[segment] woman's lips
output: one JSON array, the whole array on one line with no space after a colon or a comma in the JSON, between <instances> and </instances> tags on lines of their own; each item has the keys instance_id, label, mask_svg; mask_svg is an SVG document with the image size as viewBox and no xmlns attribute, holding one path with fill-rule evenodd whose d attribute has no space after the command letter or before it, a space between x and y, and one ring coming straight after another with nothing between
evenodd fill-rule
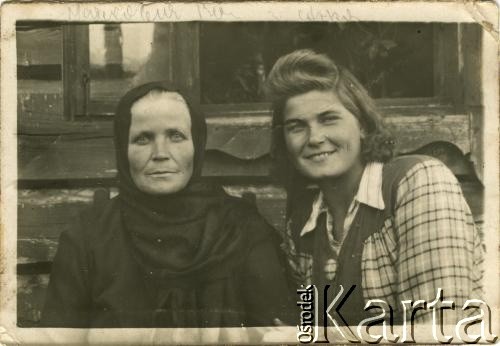
<instances>
[{"instance_id":1,"label":"woman's lips","mask_svg":"<svg viewBox=\"0 0 500 346\"><path fill-rule=\"evenodd\" d=\"M336 150L333 150L329 151L324 151L312 154L305 156L306 159L316 162L321 162L323 161L336 152Z\"/></svg>"},{"instance_id":2,"label":"woman's lips","mask_svg":"<svg viewBox=\"0 0 500 346\"><path fill-rule=\"evenodd\" d=\"M178 173L177 171L170 171L164 170L166 171L156 171L146 174L153 177L165 177Z\"/></svg>"}]
</instances>

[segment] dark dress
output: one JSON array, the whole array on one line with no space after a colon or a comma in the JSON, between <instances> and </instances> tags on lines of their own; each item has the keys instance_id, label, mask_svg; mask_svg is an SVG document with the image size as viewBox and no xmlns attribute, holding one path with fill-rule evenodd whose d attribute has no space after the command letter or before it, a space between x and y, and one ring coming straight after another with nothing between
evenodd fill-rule
<instances>
[{"instance_id":1,"label":"dark dress","mask_svg":"<svg viewBox=\"0 0 500 346\"><path fill-rule=\"evenodd\" d=\"M279 318L284 321L292 318L294 302L290 302L282 261L276 248L272 229L257 212L254 207L239 199L226 197L223 204L210 210L206 219L223 220L217 227L233 230L237 236L212 246L208 255L201 253L204 239L192 239L183 235L169 235L164 241L176 242L174 249L182 242L192 242L193 256L207 256L187 271L181 271L170 279L159 273L155 268L148 269L137 256L131 236L122 225L119 197L110 200L101 211L89 211L83 214L80 221L81 227L69 230L61 235L59 247L53 264L52 273L41 323L46 327L75 327L79 328L102 327L207 327L253 326L273 325L273 318ZM228 233L215 231L215 235Z\"/></svg>"}]
</instances>

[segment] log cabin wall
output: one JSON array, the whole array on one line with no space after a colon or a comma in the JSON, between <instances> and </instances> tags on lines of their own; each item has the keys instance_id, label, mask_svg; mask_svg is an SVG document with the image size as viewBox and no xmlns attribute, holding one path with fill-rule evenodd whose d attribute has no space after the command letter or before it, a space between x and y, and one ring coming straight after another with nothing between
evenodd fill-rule
<instances>
[{"instance_id":1,"label":"log cabin wall","mask_svg":"<svg viewBox=\"0 0 500 346\"><path fill-rule=\"evenodd\" d=\"M18 305L18 325L22 327L36 326L39 320L52 259L55 253L60 233L71 225L77 214L93 203L95 192L103 188L116 195L115 169L112 127L112 113L127 73L114 60L124 57L114 50L102 55L110 68L104 72L91 70L92 58L89 45L93 29L86 25L47 23L19 23L17 32L18 66ZM421 153L437 157L447 164L458 177L478 225L482 222L483 203L481 134L483 113L480 74L481 28L472 24L433 24L430 33L432 40L432 97L392 97L386 86L375 89L383 96L376 99L381 111L397 136L398 154ZM271 115L268 104L235 94L244 101L237 103L223 103L211 102L217 97L206 92L203 50L216 30L227 30L222 27L211 28L212 34L205 32L202 23L165 23L154 25L151 32L154 42L166 42L162 45L153 45L148 57L149 64L132 77L135 84L160 78L183 83L202 104L208 122L208 141L203 173L204 178L222 183L228 192L235 195L253 197L260 211L275 228L283 229L286 194L269 176L270 122ZM116 41L121 35L117 25L105 28L104 42ZM116 76L100 85L94 80L99 72ZM253 88L254 96L259 94L258 82ZM418 71L418 66L405 67Z\"/></svg>"}]
</instances>

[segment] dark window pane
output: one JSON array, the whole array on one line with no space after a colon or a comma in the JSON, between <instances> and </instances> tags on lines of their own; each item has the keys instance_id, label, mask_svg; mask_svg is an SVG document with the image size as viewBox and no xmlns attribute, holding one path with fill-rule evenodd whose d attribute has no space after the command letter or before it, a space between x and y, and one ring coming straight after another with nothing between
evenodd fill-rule
<instances>
[{"instance_id":1,"label":"dark window pane","mask_svg":"<svg viewBox=\"0 0 500 346\"><path fill-rule=\"evenodd\" d=\"M202 103L242 103L263 101L262 85L267 74L277 58L296 49L311 48L328 54L341 64L349 68L367 88L373 97L380 98L405 97L433 97L433 24L421 23L295 23L254 22L252 23L201 23L200 54L201 89Z\"/></svg>"}]
</instances>

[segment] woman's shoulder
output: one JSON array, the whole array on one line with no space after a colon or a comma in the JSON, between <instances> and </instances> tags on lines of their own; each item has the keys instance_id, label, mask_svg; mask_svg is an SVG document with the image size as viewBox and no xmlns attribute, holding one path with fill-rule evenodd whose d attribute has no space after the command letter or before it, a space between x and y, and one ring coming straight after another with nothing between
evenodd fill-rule
<instances>
[{"instance_id":1,"label":"woman's shoulder","mask_svg":"<svg viewBox=\"0 0 500 346\"><path fill-rule=\"evenodd\" d=\"M416 180L420 177L426 177L429 179L436 180L434 179L456 181L454 174L451 171L443 162L436 158L424 155L404 155L392 159L392 160L384 164L383 173L383 180L386 186L388 184L394 187L400 186L402 182L407 181Z\"/></svg>"},{"instance_id":2,"label":"woman's shoulder","mask_svg":"<svg viewBox=\"0 0 500 346\"><path fill-rule=\"evenodd\" d=\"M459 185L456 178L449 168L440 160L430 156L422 155L404 155L395 158L384 164L383 173L383 181L382 185L384 198L385 203L394 206L399 203L403 196L407 195L413 191L429 189L433 190L440 189L442 185Z\"/></svg>"},{"instance_id":3,"label":"woman's shoulder","mask_svg":"<svg viewBox=\"0 0 500 346\"><path fill-rule=\"evenodd\" d=\"M384 165L383 189L384 191L384 201L395 207L407 200L414 200L420 196L425 196L440 195L444 193L450 193L462 196L460 184L454 174L447 165L438 159L433 157L422 155L409 155L397 157Z\"/></svg>"},{"instance_id":4,"label":"woman's shoulder","mask_svg":"<svg viewBox=\"0 0 500 346\"><path fill-rule=\"evenodd\" d=\"M384 175L397 175L402 177L417 166L436 165L444 165L441 161L433 157L426 155L403 155L392 158L389 162L384 164Z\"/></svg>"},{"instance_id":5,"label":"woman's shoulder","mask_svg":"<svg viewBox=\"0 0 500 346\"><path fill-rule=\"evenodd\" d=\"M109 225L120 221L120 216L118 203L118 198L115 197L100 203L94 203L84 208L77 216L72 226L67 229L62 235L63 236L78 242L84 242L88 244L99 242L106 238L108 233L112 232L113 228Z\"/></svg>"},{"instance_id":6,"label":"woman's shoulder","mask_svg":"<svg viewBox=\"0 0 500 346\"><path fill-rule=\"evenodd\" d=\"M400 185L403 180L410 180L415 177L427 177L431 179L449 180L456 181L454 174L443 162L436 158L425 155L403 155L393 159L384 165L384 179L394 178Z\"/></svg>"}]
</instances>

